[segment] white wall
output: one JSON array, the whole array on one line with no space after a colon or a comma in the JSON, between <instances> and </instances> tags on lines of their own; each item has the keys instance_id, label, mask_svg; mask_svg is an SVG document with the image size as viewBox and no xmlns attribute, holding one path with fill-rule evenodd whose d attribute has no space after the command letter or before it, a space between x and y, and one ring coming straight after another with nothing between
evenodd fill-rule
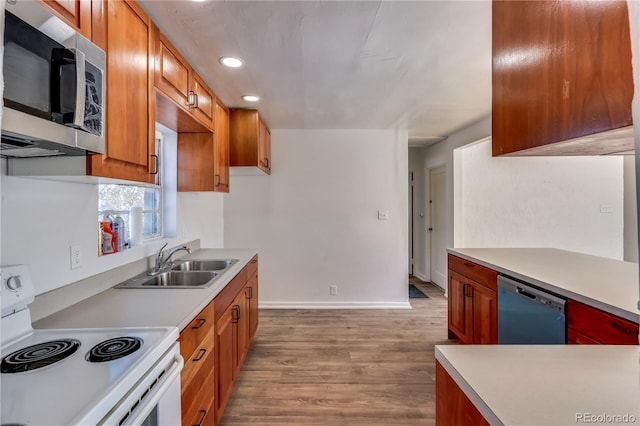
<instances>
[{"instance_id":1,"label":"white wall","mask_svg":"<svg viewBox=\"0 0 640 426\"><path fill-rule=\"evenodd\" d=\"M453 168L454 160L454 149L482 139L491 134L491 117L487 116L479 121L459 130L450 135L446 139L431 146L425 149L425 169L430 169L445 165L446 169L446 182L445 186L446 200L446 243L447 247L456 247L458 242L454 242L454 166Z\"/></svg>"},{"instance_id":2,"label":"white wall","mask_svg":"<svg viewBox=\"0 0 640 426\"><path fill-rule=\"evenodd\" d=\"M639 258L638 235L638 224L637 205L636 184L635 155L624 156L624 261L638 262Z\"/></svg>"},{"instance_id":3,"label":"white wall","mask_svg":"<svg viewBox=\"0 0 640 426\"><path fill-rule=\"evenodd\" d=\"M225 247L256 247L260 254L260 304L265 307L408 307L407 190L407 133L390 130L272 130L273 171L271 176L232 176L230 193L224 204L224 233ZM378 220L378 210L389 210L389 220ZM338 285L338 295L330 296L329 285Z\"/></svg>"},{"instance_id":4,"label":"white wall","mask_svg":"<svg viewBox=\"0 0 640 426\"><path fill-rule=\"evenodd\" d=\"M64 182L6 176L4 169L0 181L2 191L1 214L1 240L2 254L0 264L27 264L38 295L153 254L166 240L159 241L120 253L98 257L98 224L97 217L98 193L96 185ZM178 236L168 240L170 246L178 245L200 237L202 247L222 247L222 223L223 207L222 194L178 194ZM70 245L82 246L83 266L75 270L70 269Z\"/></svg>"},{"instance_id":5,"label":"white wall","mask_svg":"<svg viewBox=\"0 0 640 426\"><path fill-rule=\"evenodd\" d=\"M617 259L623 259L623 156L547 157L491 157L491 139L460 149L460 181L456 181L456 192L461 191L461 204L455 206L456 215L460 215L459 247L552 247ZM603 206L610 206L611 212L600 212Z\"/></svg>"}]
</instances>

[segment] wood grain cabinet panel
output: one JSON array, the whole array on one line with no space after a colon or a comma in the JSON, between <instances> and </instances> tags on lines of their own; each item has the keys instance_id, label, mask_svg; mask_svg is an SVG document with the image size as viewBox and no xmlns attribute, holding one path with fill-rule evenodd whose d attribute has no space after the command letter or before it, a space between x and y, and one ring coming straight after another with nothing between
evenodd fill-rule
<instances>
[{"instance_id":1,"label":"wood grain cabinet panel","mask_svg":"<svg viewBox=\"0 0 640 426\"><path fill-rule=\"evenodd\" d=\"M229 182L229 110L220 100L216 98L214 116L215 140L214 171L215 180L214 191L219 192L230 192Z\"/></svg>"},{"instance_id":2,"label":"wood grain cabinet panel","mask_svg":"<svg viewBox=\"0 0 640 426\"><path fill-rule=\"evenodd\" d=\"M463 344L497 344L497 272L449 254L448 260L449 264L448 281L448 329L450 338L457 337ZM455 270L464 272L480 280L480 282L474 280L467 276L457 272Z\"/></svg>"},{"instance_id":3,"label":"wood grain cabinet panel","mask_svg":"<svg viewBox=\"0 0 640 426\"><path fill-rule=\"evenodd\" d=\"M94 176L99 176L143 182L154 183L158 164L155 160L155 95L153 87L153 62L154 41L151 20L134 1L106 1L94 1L92 14L94 42L105 50L107 62L106 107L106 154L87 156L87 174Z\"/></svg>"},{"instance_id":4,"label":"wood grain cabinet panel","mask_svg":"<svg viewBox=\"0 0 640 426\"><path fill-rule=\"evenodd\" d=\"M230 109L230 167L254 167L267 174L271 174L271 135L270 130L262 118L257 110L243 109Z\"/></svg>"},{"instance_id":5,"label":"wood grain cabinet panel","mask_svg":"<svg viewBox=\"0 0 640 426\"><path fill-rule=\"evenodd\" d=\"M493 155L588 155L621 152L633 147L633 140L612 138L601 141L560 142L632 125L631 102L633 94L629 21L626 1L585 1L536 0L532 1L493 1L493 89L492 124Z\"/></svg>"},{"instance_id":6,"label":"wood grain cabinet panel","mask_svg":"<svg viewBox=\"0 0 640 426\"><path fill-rule=\"evenodd\" d=\"M183 192L194 191L214 191L216 181L214 168L215 152L215 137L213 133L178 133L178 156L177 160L178 176L177 186L179 191Z\"/></svg>"},{"instance_id":7,"label":"wood grain cabinet panel","mask_svg":"<svg viewBox=\"0 0 640 426\"><path fill-rule=\"evenodd\" d=\"M216 419L220 420L233 389L233 385L239 374L249 349L258 324L257 273L257 256L253 259L256 263L245 266L241 271L215 298L216 312L223 312L216 318L216 378L217 400ZM255 272L247 279L248 271Z\"/></svg>"},{"instance_id":8,"label":"wood grain cabinet panel","mask_svg":"<svg viewBox=\"0 0 640 426\"><path fill-rule=\"evenodd\" d=\"M181 331L179 339L180 345L180 352L184 360L184 367L181 373L181 398L182 420L183 425L208 424L214 424L215 418L215 412L210 409L215 409L214 403L216 392L215 379L216 357L215 304L211 301L186 328ZM208 417L208 422L198 423Z\"/></svg>"},{"instance_id":9,"label":"wood grain cabinet panel","mask_svg":"<svg viewBox=\"0 0 640 426\"><path fill-rule=\"evenodd\" d=\"M436 359L436 426L479 426L490 425L487 421L442 366Z\"/></svg>"},{"instance_id":10,"label":"wood grain cabinet panel","mask_svg":"<svg viewBox=\"0 0 640 426\"><path fill-rule=\"evenodd\" d=\"M179 105L188 106L189 79L191 70L188 62L180 54L166 37L158 31L156 26L156 32L155 59L156 63L155 82L155 87Z\"/></svg>"},{"instance_id":11,"label":"wood grain cabinet panel","mask_svg":"<svg viewBox=\"0 0 640 426\"><path fill-rule=\"evenodd\" d=\"M620 344L637 345L639 334L639 325L635 323L576 301L569 299L566 305L567 342L574 344L599 344L616 345Z\"/></svg>"},{"instance_id":12,"label":"wood grain cabinet panel","mask_svg":"<svg viewBox=\"0 0 640 426\"><path fill-rule=\"evenodd\" d=\"M155 38L155 85L158 95L157 99L158 107L158 122L178 132L200 132L213 131L215 96L213 92L166 36L160 32L158 28L154 26Z\"/></svg>"},{"instance_id":13,"label":"wood grain cabinet panel","mask_svg":"<svg viewBox=\"0 0 640 426\"><path fill-rule=\"evenodd\" d=\"M92 39L91 4L91 0L45 0L45 4L55 11L57 15L61 18L68 24L73 27L85 37L90 40Z\"/></svg>"}]
</instances>

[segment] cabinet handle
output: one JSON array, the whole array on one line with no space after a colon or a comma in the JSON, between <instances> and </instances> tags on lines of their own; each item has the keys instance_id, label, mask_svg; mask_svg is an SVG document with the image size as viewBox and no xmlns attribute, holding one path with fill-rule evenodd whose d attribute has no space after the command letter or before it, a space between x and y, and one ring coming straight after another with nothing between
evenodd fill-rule
<instances>
[{"instance_id":1,"label":"cabinet handle","mask_svg":"<svg viewBox=\"0 0 640 426\"><path fill-rule=\"evenodd\" d=\"M194 358L192 360L193 362L197 362L201 360L202 360L207 351L206 349L200 349L198 355Z\"/></svg>"},{"instance_id":2,"label":"cabinet handle","mask_svg":"<svg viewBox=\"0 0 640 426\"><path fill-rule=\"evenodd\" d=\"M193 91L189 91L188 94L187 106L197 108L198 104L198 98L197 94Z\"/></svg>"},{"instance_id":3,"label":"cabinet handle","mask_svg":"<svg viewBox=\"0 0 640 426\"><path fill-rule=\"evenodd\" d=\"M201 417L198 423L197 423L192 426L201 426L203 423L207 414L207 410L199 410L200 414L201 412Z\"/></svg>"},{"instance_id":4,"label":"cabinet handle","mask_svg":"<svg viewBox=\"0 0 640 426\"><path fill-rule=\"evenodd\" d=\"M206 323L206 319L204 318L200 318L197 325L193 326L192 329L197 330L195 329L199 329Z\"/></svg>"},{"instance_id":5,"label":"cabinet handle","mask_svg":"<svg viewBox=\"0 0 640 426\"><path fill-rule=\"evenodd\" d=\"M221 176L218 174L214 175L216 176L216 183L215 185L216 187L221 185Z\"/></svg>"},{"instance_id":6,"label":"cabinet handle","mask_svg":"<svg viewBox=\"0 0 640 426\"><path fill-rule=\"evenodd\" d=\"M473 267L476 266L472 263L468 262L464 262L463 265L467 267Z\"/></svg>"},{"instance_id":7,"label":"cabinet handle","mask_svg":"<svg viewBox=\"0 0 640 426\"><path fill-rule=\"evenodd\" d=\"M620 331L625 334L636 334L636 331L631 329L629 329L615 322L610 322L609 325L619 331Z\"/></svg>"},{"instance_id":8,"label":"cabinet handle","mask_svg":"<svg viewBox=\"0 0 640 426\"><path fill-rule=\"evenodd\" d=\"M253 288L252 287L248 287L249 293L248 299L252 299L253 297L253 290L252 292Z\"/></svg>"},{"instance_id":9,"label":"cabinet handle","mask_svg":"<svg viewBox=\"0 0 640 426\"><path fill-rule=\"evenodd\" d=\"M468 290L471 290L471 285L469 284L464 284L463 288L464 296L468 297L472 297L472 292Z\"/></svg>"},{"instance_id":10,"label":"cabinet handle","mask_svg":"<svg viewBox=\"0 0 640 426\"><path fill-rule=\"evenodd\" d=\"M253 264L257 263L258 260L257 259L253 259L249 262Z\"/></svg>"},{"instance_id":11,"label":"cabinet handle","mask_svg":"<svg viewBox=\"0 0 640 426\"><path fill-rule=\"evenodd\" d=\"M233 306L232 317L232 322L234 323L238 323L240 319L240 309L239 305L235 305ZM233 316L233 314L235 311L235 316Z\"/></svg>"},{"instance_id":12,"label":"cabinet handle","mask_svg":"<svg viewBox=\"0 0 640 426\"><path fill-rule=\"evenodd\" d=\"M149 156L155 159L155 171L150 173L152 175L156 175L158 174L158 170L159 156L155 154L153 154Z\"/></svg>"}]
</instances>

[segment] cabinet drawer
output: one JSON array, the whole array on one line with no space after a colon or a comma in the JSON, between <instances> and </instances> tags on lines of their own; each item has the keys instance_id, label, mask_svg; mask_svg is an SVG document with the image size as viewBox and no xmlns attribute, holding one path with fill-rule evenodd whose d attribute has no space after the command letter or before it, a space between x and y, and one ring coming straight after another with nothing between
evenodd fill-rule
<instances>
[{"instance_id":1,"label":"cabinet drawer","mask_svg":"<svg viewBox=\"0 0 640 426\"><path fill-rule=\"evenodd\" d=\"M214 302L216 306L215 315L215 320L218 321L219 319L231 304L238 294L241 291L245 284L247 279L247 268L245 267L235 276L215 298Z\"/></svg>"},{"instance_id":2,"label":"cabinet drawer","mask_svg":"<svg viewBox=\"0 0 640 426\"><path fill-rule=\"evenodd\" d=\"M184 367L180 376L180 384L182 392L182 411L185 412L189 410L193 404L198 398L200 393L206 393L213 396L215 385L213 381L209 382L207 381L209 377L215 370L215 347L212 342L211 346L199 348L190 358L185 358L184 363ZM212 340L216 337L212 330L211 338Z\"/></svg>"},{"instance_id":3,"label":"cabinet drawer","mask_svg":"<svg viewBox=\"0 0 640 426\"><path fill-rule=\"evenodd\" d=\"M596 345L601 343L588 337L579 332L572 328L567 328L567 344L587 344Z\"/></svg>"},{"instance_id":4,"label":"cabinet drawer","mask_svg":"<svg viewBox=\"0 0 640 426\"><path fill-rule=\"evenodd\" d=\"M196 389L194 387L192 395L195 399L189 408L182 407L182 422L183 426L201 425L202 426L215 424L215 417L214 374L213 369L205 380L205 388L201 389Z\"/></svg>"},{"instance_id":5,"label":"cabinet drawer","mask_svg":"<svg viewBox=\"0 0 640 426\"><path fill-rule=\"evenodd\" d=\"M213 329L215 320L214 315L214 303L212 302L207 305L191 323L181 332L179 340L180 344L180 352L185 361L185 363L194 352L197 347L201 345L204 338Z\"/></svg>"},{"instance_id":6,"label":"cabinet drawer","mask_svg":"<svg viewBox=\"0 0 640 426\"><path fill-rule=\"evenodd\" d=\"M603 344L625 344L638 345L638 340L639 326L637 324L616 316L573 300L567 300L567 325L568 329L572 329L588 338Z\"/></svg>"},{"instance_id":7,"label":"cabinet drawer","mask_svg":"<svg viewBox=\"0 0 640 426\"><path fill-rule=\"evenodd\" d=\"M448 256L448 268L466 277L491 289L495 291L497 290L497 272L493 270L450 254Z\"/></svg>"},{"instance_id":8,"label":"cabinet drawer","mask_svg":"<svg viewBox=\"0 0 640 426\"><path fill-rule=\"evenodd\" d=\"M252 258L252 259L245 267L247 271L246 274L247 279L251 279L250 278L257 273L258 267L258 255L257 255Z\"/></svg>"}]
</instances>

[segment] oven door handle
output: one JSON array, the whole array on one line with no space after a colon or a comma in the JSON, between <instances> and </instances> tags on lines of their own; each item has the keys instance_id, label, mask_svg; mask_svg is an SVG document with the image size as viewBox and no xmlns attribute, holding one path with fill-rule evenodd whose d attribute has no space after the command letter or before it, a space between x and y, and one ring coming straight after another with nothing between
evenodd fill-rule
<instances>
[{"instance_id":1,"label":"oven door handle","mask_svg":"<svg viewBox=\"0 0 640 426\"><path fill-rule=\"evenodd\" d=\"M144 421L161 399L169 388L173 385L175 380L179 380L181 371L184 364L183 358L178 354L174 356L174 361L168 371L163 375L160 383L156 384L150 392L150 395L146 395L140 402L138 410L135 410L123 425L139 425Z\"/></svg>"}]
</instances>

